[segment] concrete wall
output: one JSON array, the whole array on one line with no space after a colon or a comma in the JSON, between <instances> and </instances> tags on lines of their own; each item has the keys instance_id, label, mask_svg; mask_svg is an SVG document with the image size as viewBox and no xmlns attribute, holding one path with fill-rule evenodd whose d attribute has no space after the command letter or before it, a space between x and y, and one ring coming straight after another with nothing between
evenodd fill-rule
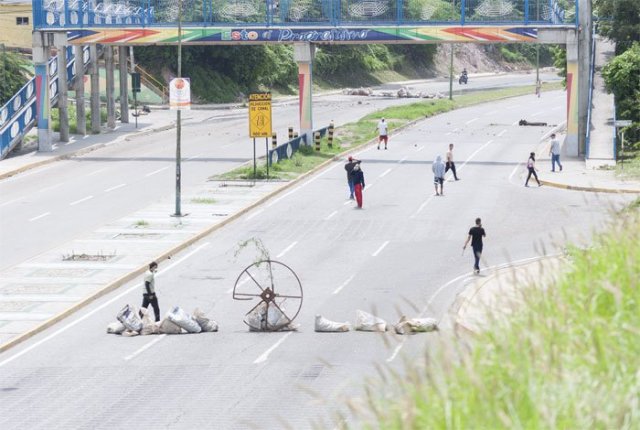
<instances>
[{"instance_id":1,"label":"concrete wall","mask_svg":"<svg viewBox=\"0 0 640 430\"><path fill-rule=\"evenodd\" d=\"M0 36L0 44L4 44L7 48L18 48L31 51L32 46L32 32L33 28L32 13L32 7L31 2L17 3L8 3L2 2L0 5ZM23 25L17 25L17 18L25 18L29 21Z\"/></svg>"}]
</instances>

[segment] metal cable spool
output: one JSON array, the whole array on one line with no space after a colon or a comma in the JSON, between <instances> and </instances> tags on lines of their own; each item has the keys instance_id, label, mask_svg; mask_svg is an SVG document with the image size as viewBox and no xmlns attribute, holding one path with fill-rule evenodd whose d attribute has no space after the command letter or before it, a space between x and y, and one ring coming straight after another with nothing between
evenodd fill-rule
<instances>
[{"instance_id":1,"label":"metal cable spool","mask_svg":"<svg viewBox=\"0 0 640 430\"><path fill-rule=\"evenodd\" d=\"M303 294L301 283L295 272L288 266L280 262L272 260L262 260L248 266L240 273L234 285L233 300L250 300L259 299L258 303L245 314L244 322L254 331L277 331L289 326L298 315L302 306Z\"/></svg>"}]
</instances>

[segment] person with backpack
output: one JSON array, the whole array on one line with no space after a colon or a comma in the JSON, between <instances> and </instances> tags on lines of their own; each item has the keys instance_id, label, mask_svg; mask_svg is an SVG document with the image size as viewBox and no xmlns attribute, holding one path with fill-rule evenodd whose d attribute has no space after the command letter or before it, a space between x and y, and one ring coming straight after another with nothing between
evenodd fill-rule
<instances>
[{"instance_id":1,"label":"person with backpack","mask_svg":"<svg viewBox=\"0 0 640 430\"><path fill-rule=\"evenodd\" d=\"M542 185L539 180L536 172L537 170L535 166L535 153L531 151L529 158L527 162L528 175L525 183L525 187L528 187L528 183L532 175L533 175L536 180L538 184L538 187Z\"/></svg>"},{"instance_id":2,"label":"person with backpack","mask_svg":"<svg viewBox=\"0 0 640 430\"><path fill-rule=\"evenodd\" d=\"M353 169L352 175L352 179L354 187L355 198L357 203L357 208L362 208L363 204L363 197L362 193L365 187L365 183L364 176L363 172L359 164L356 164Z\"/></svg>"}]
</instances>

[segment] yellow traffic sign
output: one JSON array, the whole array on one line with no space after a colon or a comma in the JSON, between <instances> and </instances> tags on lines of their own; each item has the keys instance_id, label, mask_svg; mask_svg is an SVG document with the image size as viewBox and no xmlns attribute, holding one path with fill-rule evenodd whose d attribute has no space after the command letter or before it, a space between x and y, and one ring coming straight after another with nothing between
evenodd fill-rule
<instances>
[{"instance_id":1,"label":"yellow traffic sign","mask_svg":"<svg viewBox=\"0 0 640 430\"><path fill-rule=\"evenodd\" d=\"M271 97L271 93L258 93L249 95L249 115L250 137L254 138L259 137L265 137L270 138L272 134Z\"/></svg>"}]
</instances>

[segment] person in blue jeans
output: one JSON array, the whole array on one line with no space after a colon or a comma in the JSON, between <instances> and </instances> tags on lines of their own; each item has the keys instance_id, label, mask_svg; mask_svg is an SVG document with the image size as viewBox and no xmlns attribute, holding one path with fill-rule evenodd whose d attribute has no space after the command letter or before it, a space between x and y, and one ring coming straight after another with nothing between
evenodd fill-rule
<instances>
[{"instance_id":1,"label":"person in blue jeans","mask_svg":"<svg viewBox=\"0 0 640 430\"><path fill-rule=\"evenodd\" d=\"M554 133L549 137L551 138L549 155L551 156L552 162L552 172L555 172L555 166L557 162L560 171L564 170L560 161L560 142L556 138L556 134Z\"/></svg>"},{"instance_id":2,"label":"person in blue jeans","mask_svg":"<svg viewBox=\"0 0 640 430\"><path fill-rule=\"evenodd\" d=\"M471 227L469 231L468 236L463 247L463 253L470 241L474 254L474 274L479 274L480 270L479 268L479 264L483 249L483 238L486 237L485 231L481 223L481 218L476 218L475 222L475 226Z\"/></svg>"},{"instance_id":3,"label":"person in blue jeans","mask_svg":"<svg viewBox=\"0 0 640 430\"><path fill-rule=\"evenodd\" d=\"M354 185L352 175L353 177L353 170L355 166L361 163L361 160L354 159L352 156L348 156L348 161L344 167L347 174L348 186L349 186L350 194L349 198L353 200L354 198Z\"/></svg>"}]
</instances>

